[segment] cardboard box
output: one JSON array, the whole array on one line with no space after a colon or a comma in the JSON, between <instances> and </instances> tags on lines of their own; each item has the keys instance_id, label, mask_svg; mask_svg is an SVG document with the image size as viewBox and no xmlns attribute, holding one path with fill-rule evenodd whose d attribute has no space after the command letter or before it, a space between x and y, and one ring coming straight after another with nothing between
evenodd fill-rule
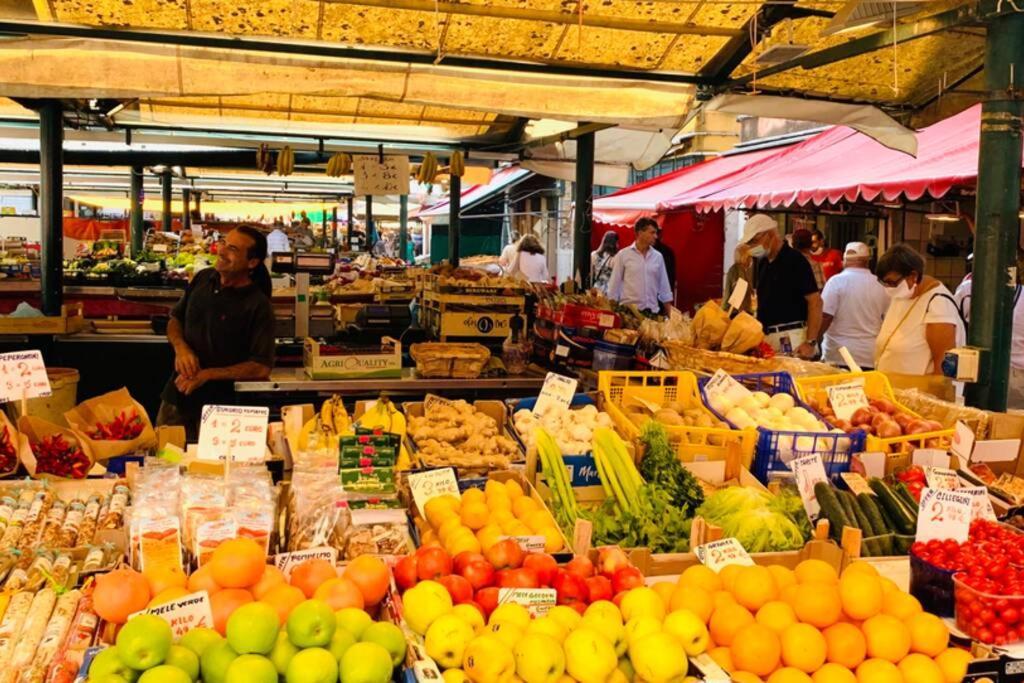
<instances>
[{"instance_id":1,"label":"cardboard box","mask_svg":"<svg viewBox=\"0 0 1024 683\"><path fill-rule=\"evenodd\" d=\"M997 475L1007 473L1024 477L1024 426L1024 415L997 413L990 416L987 440L1022 439L1022 445L1015 460L1000 462L991 462L987 463Z\"/></svg>"},{"instance_id":2,"label":"cardboard box","mask_svg":"<svg viewBox=\"0 0 1024 683\"><path fill-rule=\"evenodd\" d=\"M304 343L303 362L306 375L315 380L365 378L401 378L402 358L401 343L390 337L383 337L379 349L368 347L350 347L323 344L311 338L307 338Z\"/></svg>"}]
</instances>

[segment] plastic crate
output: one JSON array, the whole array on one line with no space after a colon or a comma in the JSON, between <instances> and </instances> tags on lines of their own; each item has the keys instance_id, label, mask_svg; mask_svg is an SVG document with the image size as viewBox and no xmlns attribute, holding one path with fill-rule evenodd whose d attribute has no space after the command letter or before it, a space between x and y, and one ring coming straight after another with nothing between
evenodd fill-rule
<instances>
[{"instance_id":1,"label":"plastic crate","mask_svg":"<svg viewBox=\"0 0 1024 683\"><path fill-rule=\"evenodd\" d=\"M662 405L675 402L682 403L686 409L697 408L713 418L713 413L705 407L698 392L696 378L692 373L683 371L600 371L598 387L604 398L604 409L608 412L620 434L634 440L640 437L640 429L627 415L624 406L630 399L637 398ZM739 445L741 464L750 469L758 437L756 431L688 426L664 426L681 462L690 462L704 460L726 460L729 443Z\"/></svg>"},{"instance_id":2,"label":"plastic crate","mask_svg":"<svg viewBox=\"0 0 1024 683\"><path fill-rule=\"evenodd\" d=\"M572 487L601 486L601 481L591 452L577 454L562 454L562 458L566 465ZM513 417L514 413L520 409L531 410L536 404L537 398L533 397L518 399L506 399L505 403L507 407L508 421L506 429L518 443L523 452L527 452L527 447L522 435L515 429ZM581 407L585 405L598 405L597 401L588 394L576 394L569 405L571 409ZM542 471L538 458L538 470Z\"/></svg>"},{"instance_id":3,"label":"plastic crate","mask_svg":"<svg viewBox=\"0 0 1024 683\"><path fill-rule=\"evenodd\" d=\"M865 394L870 398L884 398L897 406L899 410L917 418L926 419L897 401L890 383L884 373L877 371L856 373L847 373L823 376L796 378L796 384L798 393L801 399L810 404L814 404L827 399L826 389L831 386L848 383L862 378ZM900 452L910 452L919 448L947 448L951 445L954 429L941 430L889 438L883 438L867 433L865 446L867 451L879 451L887 453Z\"/></svg>"},{"instance_id":4,"label":"plastic crate","mask_svg":"<svg viewBox=\"0 0 1024 683\"><path fill-rule=\"evenodd\" d=\"M852 455L864 451L865 433L860 430L847 434L806 432L802 431L779 431L758 427L758 442L751 472L762 482L768 482L773 472L791 473L787 463L796 458L819 453L829 478L838 481L840 473L849 471ZM823 418L799 397L792 376L785 372L732 375L734 379L751 391L762 391L768 394L787 393L794 397L795 404L806 409L829 426ZM701 378L698 382L701 398L712 414L731 425L726 419L710 407L704 388L710 378Z\"/></svg>"}]
</instances>

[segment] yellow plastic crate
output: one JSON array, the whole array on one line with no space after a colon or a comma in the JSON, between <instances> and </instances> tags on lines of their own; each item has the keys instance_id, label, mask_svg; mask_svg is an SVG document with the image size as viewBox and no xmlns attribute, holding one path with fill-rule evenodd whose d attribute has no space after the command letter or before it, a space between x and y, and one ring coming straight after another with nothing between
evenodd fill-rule
<instances>
[{"instance_id":1,"label":"yellow plastic crate","mask_svg":"<svg viewBox=\"0 0 1024 683\"><path fill-rule=\"evenodd\" d=\"M703 404L698 391L696 378L692 373L683 371L644 372L600 371L597 389L603 394L606 409L621 435L634 440L640 437L640 428L629 419L623 406L635 398L665 406L670 403L681 402L686 409L697 408L710 418L715 419ZM738 444L742 466L750 468L757 442L757 430L736 430L732 429L665 425L669 438L682 462L706 460L726 460L728 444Z\"/></svg>"},{"instance_id":2,"label":"yellow plastic crate","mask_svg":"<svg viewBox=\"0 0 1024 683\"><path fill-rule=\"evenodd\" d=\"M888 378L880 370L857 373L849 373L812 377L794 377L801 399L813 406L827 402L827 387L863 379L865 395L869 398L883 398L895 404L901 412L923 419L920 415L897 401ZM948 448L951 442L954 430L951 428L935 431L889 438L881 438L868 433L865 446L867 451L890 453L910 452L918 448Z\"/></svg>"}]
</instances>

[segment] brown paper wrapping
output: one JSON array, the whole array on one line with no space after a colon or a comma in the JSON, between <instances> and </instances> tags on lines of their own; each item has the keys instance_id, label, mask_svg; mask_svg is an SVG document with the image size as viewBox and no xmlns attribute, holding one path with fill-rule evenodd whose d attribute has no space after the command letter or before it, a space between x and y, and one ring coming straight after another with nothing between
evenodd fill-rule
<instances>
[{"instance_id":1,"label":"brown paper wrapping","mask_svg":"<svg viewBox=\"0 0 1024 683\"><path fill-rule=\"evenodd\" d=\"M84 401L64 414L69 425L90 448L94 460L102 461L118 456L156 447L157 441L155 432L144 407L132 398L127 389L122 388ZM140 417L144 426L140 436L128 441L96 440L90 438L86 435L95 429L97 423L107 424L115 419L123 412L130 414L134 410Z\"/></svg>"},{"instance_id":2,"label":"brown paper wrapping","mask_svg":"<svg viewBox=\"0 0 1024 683\"><path fill-rule=\"evenodd\" d=\"M77 443L92 464L96 462L89 445L84 437L75 430L62 427L37 417L26 415L20 418L17 425L20 432L19 458L32 478L68 479L54 474L46 473L37 473L37 461L31 446L51 434L63 434L67 441Z\"/></svg>"}]
</instances>

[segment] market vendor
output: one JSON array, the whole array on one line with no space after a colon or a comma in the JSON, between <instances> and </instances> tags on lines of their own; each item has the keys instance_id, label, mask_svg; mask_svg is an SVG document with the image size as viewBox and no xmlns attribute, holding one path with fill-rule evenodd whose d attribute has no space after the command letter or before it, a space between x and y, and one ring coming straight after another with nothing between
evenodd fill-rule
<instances>
[{"instance_id":1,"label":"market vendor","mask_svg":"<svg viewBox=\"0 0 1024 683\"><path fill-rule=\"evenodd\" d=\"M645 217L637 220L634 226L635 238L634 243L618 252L614 258L611 277L608 286L608 297L625 305L633 304L642 311L654 314L662 312L666 304L671 303L673 296L664 260L661 254L654 246L659 230L657 222L653 218Z\"/></svg>"},{"instance_id":2,"label":"market vendor","mask_svg":"<svg viewBox=\"0 0 1024 683\"><path fill-rule=\"evenodd\" d=\"M157 425L184 425L189 442L197 440L199 418L203 404L229 404L234 402L233 382L237 380L259 380L268 378L273 363L274 345L274 315L270 300L271 282L264 262L267 252L267 242L262 233L249 226L240 226L227 234L220 246L214 267L198 272L183 296L171 311L166 335L175 352L174 370L162 394Z\"/></svg>"},{"instance_id":3,"label":"market vendor","mask_svg":"<svg viewBox=\"0 0 1024 683\"><path fill-rule=\"evenodd\" d=\"M822 312L822 300L811 265L801 253L787 244L778 231L778 223L766 214L755 214L746 221L740 243L748 245L752 256L758 259L756 289L757 299L757 317L764 328L767 342L775 349L783 353L795 353L799 358L812 359L817 355Z\"/></svg>"}]
</instances>

